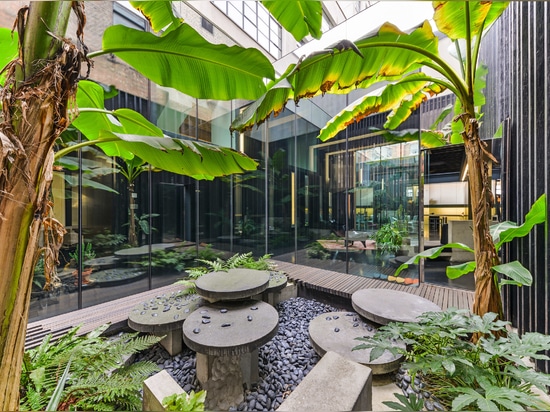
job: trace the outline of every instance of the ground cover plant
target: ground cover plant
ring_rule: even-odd
[[[82,337],[77,335],[79,327],[74,328],[54,343],[51,335],[47,335],[38,347],[25,352],[20,385],[21,391],[20,410],[140,410],[142,406],[141,390],[144,380],[153,373],[159,370],[155,363],[145,361],[125,365],[124,360],[129,356],[149,348],[162,339],[151,335],[140,336],[136,333],[127,333],[114,338],[107,338],[100,335],[110,326],[106,324]]]
[[[386,350],[395,354],[402,353],[405,357],[404,367],[414,376],[419,376],[425,385],[423,389],[428,391],[434,396],[449,410],[480,410],[484,411],[513,410],[549,410],[550,405],[541,400],[533,390],[533,386],[545,392],[550,384],[550,375],[535,371],[528,363],[530,359],[550,359],[544,352],[550,347],[550,336],[537,333],[526,333],[521,336],[510,330],[510,323],[498,319],[496,313],[487,313],[481,317],[464,310],[449,309],[441,312],[429,312],[420,316],[417,323],[393,323],[380,327],[372,338],[356,338],[361,342],[354,350],[371,348],[371,360],[380,357]],[[406,345],[405,350],[391,344],[397,340],[402,340]],[[474,335],[480,335],[476,343],[470,339]]]

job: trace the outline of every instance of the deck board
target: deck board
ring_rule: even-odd
[[[424,283],[417,285],[407,285],[366,277],[317,268],[280,261],[273,260],[279,270],[285,272],[290,280],[307,288],[349,299],[355,291],[367,288],[382,288],[403,291],[423,297],[437,304],[445,310],[449,307],[472,310],[474,292]],[[126,325],[129,312],[139,303],[164,293],[170,293],[182,289],[181,285],[172,285],[167,286],[136,294],[61,315],[32,322],[28,325],[25,345],[27,349],[37,346],[46,334],[51,334],[56,338],[61,336],[74,326],[80,325],[79,334],[85,334],[106,323],[110,323],[116,327],[122,327]]]
[[[307,266],[274,260],[277,266],[277,269],[285,272],[291,281],[297,282],[305,286],[305,287],[348,298],[357,290],[365,288],[382,288],[408,292],[425,298],[435,303],[445,310],[450,307],[456,307],[462,309],[470,309],[473,301],[473,292],[444,286],[423,283],[419,285],[407,285],[370,278],[336,272],[329,270],[316,268],[312,268]]]

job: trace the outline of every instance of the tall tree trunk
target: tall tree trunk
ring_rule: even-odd
[[[473,219],[473,234],[476,268],[474,273],[475,281],[475,288],[473,312],[481,316],[488,312],[497,313],[502,320],[503,317],[501,295],[495,280],[492,267],[500,263],[489,229],[491,204],[493,203],[487,159],[491,156],[485,148],[485,143],[480,140],[479,134],[478,123],[474,116],[463,115],[462,119],[465,126],[465,133],[464,138],[469,177],[469,186]]]
[[[35,260],[37,255],[39,234],[44,220],[49,218],[50,206],[48,201],[53,167],[53,146],[56,139],[69,123],[67,116],[67,103],[75,94],[82,54],[76,47],[63,39],[72,5],[79,13],[79,34],[83,26],[83,13],[78,4],[70,2],[39,2],[30,4],[29,9],[20,11],[17,25],[20,38],[20,58],[10,64],[5,87],[0,90],[3,111],[0,126],[0,237],[2,244],[0,251],[0,295],[2,299],[0,303],[0,410],[17,410],[19,406],[19,386]],[[52,38],[48,31],[59,38]]]

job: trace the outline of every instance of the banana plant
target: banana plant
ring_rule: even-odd
[[[377,95],[368,95],[344,109],[321,130],[319,137],[322,141],[333,137],[349,124],[373,113],[389,112],[384,128],[393,130],[410,116],[412,112],[431,96],[448,91],[456,96],[455,115],[448,141],[463,142],[469,171],[469,186],[473,215],[473,229],[476,285],[473,312],[481,316],[489,311],[502,315],[501,295],[493,280],[493,268],[500,263],[490,232],[490,208],[492,196],[487,162],[494,159],[480,138],[480,109],[484,102],[483,95],[479,90],[485,73],[479,61],[481,42],[485,32],[507,7],[508,2],[474,1],[433,1],[433,20],[438,30],[456,45],[457,63],[448,61],[438,51],[439,40],[428,20],[410,32],[403,32],[391,23],[384,23],[377,31],[354,42],[343,40],[326,49],[313,53],[290,66],[282,76],[270,82],[267,91],[243,112],[232,124],[232,129],[243,131],[263,122],[273,113],[278,114],[291,98],[297,103],[300,99],[331,93],[347,93],[358,88],[379,86]],[[444,143],[446,138],[432,138],[432,144]]]
[[[2,278],[0,289],[0,410],[17,410],[19,405],[19,384],[34,266],[37,256],[39,234],[44,226],[48,248],[58,251],[62,243],[64,228],[51,214],[49,198],[55,157],[54,149],[59,136],[77,117],[78,107],[71,104],[79,87],[81,74],[91,70],[93,58],[112,53],[157,84],[174,88],[195,98],[226,100],[235,99],[256,99],[266,91],[264,79],[274,79],[274,68],[259,50],[208,43],[189,25],[174,16],[170,2],[132,2],[144,13],[155,33],[147,33],[120,26],[109,27],[104,33],[102,50],[89,52],[84,41],[86,19],[83,1],[36,1],[19,11],[14,33],[7,29],[0,30],[0,99],[3,110],[0,116],[0,191],[0,271]],[[97,122],[93,131],[82,132],[90,141],[82,144],[98,144],[106,152],[128,159],[136,156],[150,164],[170,171],[204,179],[252,170],[258,166],[256,162],[239,152],[202,143],[167,138],[144,122],[140,134],[127,133],[108,124]],[[304,7],[308,2],[288,1],[289,10],[298,10],[300,18],[293,23],[306,33],[318,36],[315,27],[320,28],[320,6]],[[118,120],[129,118],[140,121],[136,113],[120,109],[115,113]],[[279,9],[286,24],[292,24],[296,16],[288,16],[275,4],[270,4],[273,10]],[[68,35],[69,19],[73,14],[75,35]],[[306,16],[301,10],[313,11],[318,17]],[[107,117],[102,106],[99,110]]]

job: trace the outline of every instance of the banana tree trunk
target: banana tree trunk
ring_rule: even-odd
[[[475,280],[475,288],[473,312],[481,316],[488,312],[498,313],[500,320],[504,317],[500,292],[494,278],[492,267],[500,263],[489,229],[490,215],[492,200],[489,171],[487,158],[489,154],[485,148],[485,143],[480,140],[477,120],[472,116],[463,116],[462,120],[465,126],[464,142],[469,174],[469,186],[473,219],[473,236],[476,266],[474,274]]]
[[[18,19],[18,30],[20,37],[21,58],[10,65],[5,86],[0,92],[3,109],[0,126],[0,237],[2,244],[0,251],[0,271],[2,278],[0,287],[0,410],[17,410],[19,406],[19,385],[35,260],[38,249],[38,239],[43,221],[48,215],[51,207],[48,201],[53,167],[53,145],[58,136],[68,126],[67,109],[68,99],[74,95],[76,82],[80,72],[81,53],[70,42],[53,39],[47,31],[63,38],[73,2],[39,2],[31,4],[28,10],[21,10]]]
[[[136,204],[134,196],[134,183],[130,181],[128,185],[129,203],[129,219],[128,242],[130,246],[135,247],[139,245],[137,235],[135,213],[135,204]]]

